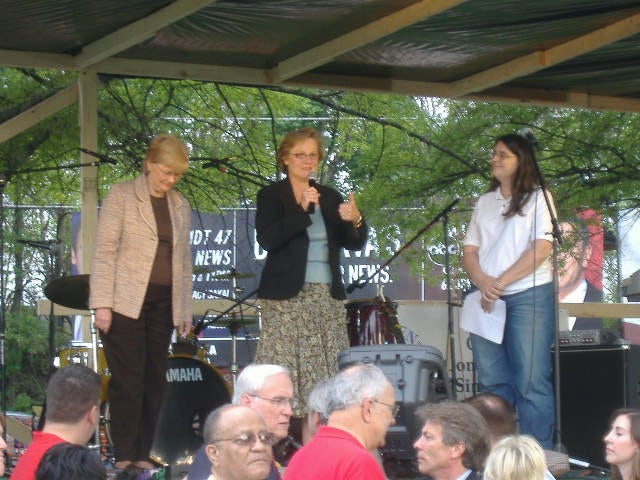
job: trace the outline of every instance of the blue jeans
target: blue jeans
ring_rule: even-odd
[[[554,336],[554,313],[553,284],[549,283],[514,294],[501,297],[506,303],[506,322],[503,343],[497,344],[471,333],[471,341],[474,362],[478,373],[479,390],[499,395],[515,407],[518,418],[520,433],[532,435],[547,449],[552,448],[555,413],[551,358],[550,351]]]

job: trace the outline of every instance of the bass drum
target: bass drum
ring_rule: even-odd
[[[206,417],[214,409],[231,401],[231,387],[217,370],[209,364],[187,355],[169,356],[168,367],[166,375],[167,383],[150,455],[153,460],[170,467],[172,478],[183,478],[192,462],[194,455],[203,442],[202,431]],[[104,412],[108,442],[112,444],[109,428],[109,406],[105,405]]]
[[[397,311],[397,304],[385,298],[376,297],[377,298],[351,300],[345,303],[348,335],[350,346],[356,346],[376,344],[401,344],[405,342],[398,320]]]

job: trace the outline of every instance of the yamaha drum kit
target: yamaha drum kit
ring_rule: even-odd
[[[215,367],[205,347],[199,344],[197,338],[190,340],[179,339],[171,345],[166,376],[167,383],[150,457],[159,464],[170,468],[173,475],[186,471],[202,441],[201,429],[209,412],[231,400],[232,386],[219,369]],[[110,429],[110,417],[108,391],[110,372],[95,325],[95,312],[89,309],[89,275],[73,275],[55,279],[48,283],[44,290],[45,295],[51,302],[68,308],[90,311],[91,342],[71,341],[69,346],[58,351],[53,363],[58,368],[74,364],[87,366],[99,374],[102,380],[101,396],[102,406],[100,428],[96,431],[94,448],[99,448],[101,455],[108,459],[112,456]],[[231,361],[231,372],[234,380],[237,371],[235,337],[238,328],[259,323],[259,317],[242,318],[231,314],[217,315],[211,324],[228,328],[232,334],[233,354]],[[236,289],[236,279],[254,275],[239,273],[234,270],[230,273],[218,275],[219,279],[230,279]]]

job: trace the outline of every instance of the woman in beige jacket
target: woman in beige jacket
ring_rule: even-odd
[[[182,141],[172,135],[162,134],[152,139],[143,162],[143,174],[133,180],[113,185],[102,204],[96,238],[90,280],[90,307],[95,310],[95,325],[99,330],[111,376],[108,393],[111,417],[111,432],[117,468],[152,468],[149,456],[165,386],[169,344],[173,328],[181,335],[185,335],[191,326],[192,266],[189,236],[191,209],[186,199],[172,188],[188,167],[188,149]]]

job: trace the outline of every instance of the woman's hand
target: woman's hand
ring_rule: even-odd
[[[358,208],[355,201],[354,193],[350,192],[348,197],[348,201],[340,204],[338,211],[340,218],[344,221],[350,222],[356,224],[361,218],[361,213]]]
[[[112,320],[112,312],[111,308],[96,308],[95,311],[95,316],[94,323],[95,327],[105,334],[109,332],[111,326]]]
[[[191,329],[191,324],[187,321],[185,321],[175,327],[177,332],[178,336],[182,337],[186,337],[190,331]]]
[[[309,211],[309,205],[312,204],[319,205],[319,201],[320,195],[318,191],[315,187],[310,187],[302,191],[301,199],[300,200],[300,204],[305,211]]]
[[[498,279],[498,278],[487,275],[483,275],[478,281],[477,287],[478,287],[482,295],[482,299],[488,302],[493,302],[499,298],[503,294],[505,287]],[[485,311],[491,311],[486,309],[485,309]]]

